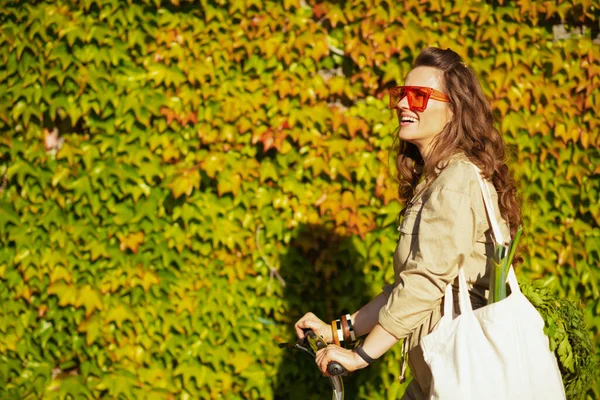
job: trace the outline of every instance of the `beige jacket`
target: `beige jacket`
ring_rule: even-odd
[[[458,289],[456,279],[459,265],[464,268],[469,286],[470,297],[475,309],[487,304],[490,264],[494,248],[492,231],[488,221],[476,172],[463,154],[452,157],[436,179],[428,185],[424,181],[417,186],[415,196],[409,204],[399,229],[400,235],[393,259],[395,281],[393,285],[384,285],[383,290],[388,297],[387,304],[379,311],[379,323],[389,332],[398,338],[407,338],[406,346],[411,372],[425,394],[429,392],[431,377],[429,369],[423,360],[419,344],[420,339],[432,331],[442,315],[442,303],[445,287],[452,282],[455,294]],[[496,191],[491,183],[487,181],[501,229],[506,238],[510,237],[508,224],[500,217]],[[454,308],[459,313],[457,301]]]

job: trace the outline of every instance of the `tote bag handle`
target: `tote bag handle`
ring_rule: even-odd
[[[479,168],[475,165],[471,163],[472,167],[475,169],[482,193],[488,220],[492,227],[494,237],[497,244],[504,244],[504,239],[497,218],[496,218],[488,185],[484,181],[481,175]],[[512,264],[511,264],[508,272],[507,281],[512,292],[521,292],[518,283]]]
[[[504,238],[494,211],[493,204],[489,188],[482,177],[479,168],[470,162],[476,173],[480,187],[488,220],[492,228],[494,239],[497,244],[504,244]],[[468,286],[463,268],[459,268],[459,272],[458,276],[459,282],[459,305],[461,314],[474,311],[468,293]],[[444,304],[444,313],[442,319],[448,322],[453,318],[453,303],[452,282],[446,286]],[[512,264],[508,272],[507,281],[512,293],[521,293],[521,292]]]

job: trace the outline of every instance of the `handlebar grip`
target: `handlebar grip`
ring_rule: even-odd
[[[334,376],[344,375],[348,374],[345,368],[339,363],[335,361],[330,361],[327,367],[327,369],[328,373]]]

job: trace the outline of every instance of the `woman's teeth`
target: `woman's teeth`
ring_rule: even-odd
[[[402,117],[401,122],[416,122],[417,120],[416,118],[408,117]]]

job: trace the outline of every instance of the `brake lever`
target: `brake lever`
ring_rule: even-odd
[[[282,348],[298,349],[303,351],[315,358],[316,356],[312,350],[312,349],[304,347],[304,346],[298,343],[293,344],[293,345],[289,343],[279,343],[279,347]]]

